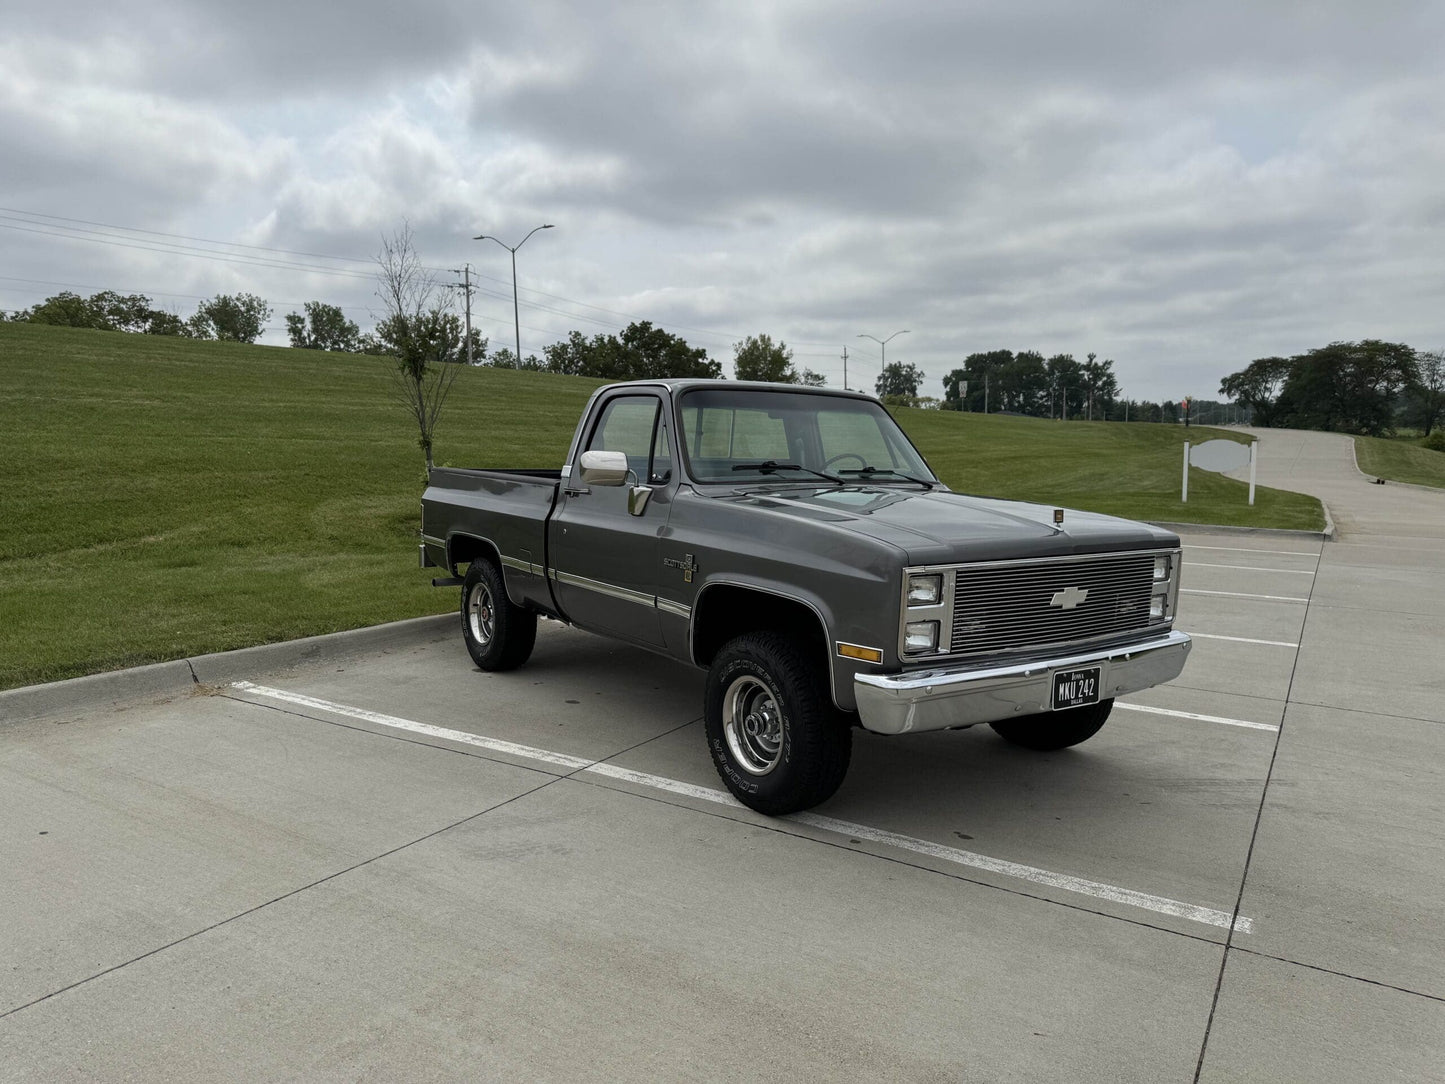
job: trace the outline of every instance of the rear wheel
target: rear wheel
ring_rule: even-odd
[[[1039,751],[1057,750],[1079,744],[1093,736],[1102,728],[1111,712],[1113,698],[1091,705],[989,723],[995,732],[1011,744]]]
[[[768,815],[780,815],[810,808],[835,794],[846,773],[851,753],[851,731],[832,704],[823,671],[794,640],[776,633],[762,632],[741,635],[724,646],[713,661],[704,692],[704,719],[708,745],[718,773],[732,794],[747,807]]]
[[[513,604],[507,597],[501,571],[490,561],[479,557],[471,563],[463,583],[461,609],[464,643],[477,666],[486,671],[501,671],[520,667],[529,657],[535,644],[537,613]]]

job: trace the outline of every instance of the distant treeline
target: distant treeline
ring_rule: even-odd
[[[1445,351],[1422,352],[1402,343],[1365,339],[1358,342],[1337,342],[1290,357],[1263,357],[1221,380],[1220,393],[1250,409],[1254,423],[1261,426],[1316,429],[1373,435],[1393,434],[1397,427],[1420,428],[1427,437],[1440,423],[1445,406]]]
[[[584,336],[579,330],[521,360],[508,348],[489,350],[489,341],[472,328],[469,339],[462,317],[444,306],[382,320],[366,333],[337,306],[314,300],[284,317],[292,348],[396,357],[419,344],[428,362],[477,364],[611,380],[723,376],[721,364],[700,348],[648,321],[636,321],[618,333]],[[924,375],[917,365],[891,362],[874,381],[874,390],[890,404],[963,411],[1018,414],[1065,419],[1178,423],[1244,421],[1250,405],[1208,402],[1144,402],[1122,397],[1111,359],[1100,360],[1091,352],[1082,363],[1072,355],[1002,349],[972,354],[944,377],[942,399],[919,395]],[[94,329],[255,343],[273,312],[264,300],[251,294],[219,295],[202,301],[189,319],[156,307],[147,296],[103,291],[86,298],[68,291],[0,319]],[[824,376],[794,365],[792,348],[759,333],[733,344],[735,378],[823,386]]]

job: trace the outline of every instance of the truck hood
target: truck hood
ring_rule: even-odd
[[[845,529],[904,550],[913,564],[927,564],[1042,557],[1178,545],[1178,537],[1162,528],[1112,516],[1066,509],[1061,526],[1054,523],[1055,506],[966,495],[938,489],[926,491],[879,485],[852,485],[841,487],[782,487],[736,493],[725,499],[766,513]]]

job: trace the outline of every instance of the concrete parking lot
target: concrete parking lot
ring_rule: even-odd
[[[425,623],[391,650],[214,680],[186,696],[6,720],[0,728],[0,931],[0,1077],[7,1079],[719,1079],[1440,1081],[1445,1060],[1445,552],[1445,494],[1366,485],[1326,435],[1265,433],[1259,474],[1265,484],[1325,489],[1341,538],[1187,531],[1183,628],[1196,636],[1195,653],[1178,681],[1122,701],[1099,736],[1074,750],[1040,755],[1006,745],[985,728],[894,739],[860,733],[843,790],[818,811],[773,821],[739,807],[723,794],[701,739],[701,674],[572,630],[544,625],[532,662],[513,674],[476,672],[450,622]]]

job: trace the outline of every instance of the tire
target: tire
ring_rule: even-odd
[[[755,632],[737,637],[722,648],[711,665],[704,692],[705,733],[715,766],[726,787],[741,803],[762,814],[777,816],[810,808],[833,796],[846,774],[851,752],[851,730],[832,704],[825,675],[793,639],[772,632]]]
[[[1054,751],[1079,744],[1095,735],[1105,723],[1110,713],[1113,702],[1112,698],[1092,705],[1053,712],[1042,713],[995,722],[989,724],[998,735],[1011,744],[1038,751]]]
[[[527,661],[534,647],[537,623],[537,613],[513,604],[507,597],[501,571],[490,560],[479,558],[471,562],[463,583],[460,609],[464,643],[473,661],[484,671],[503,671],[517,668]]]

